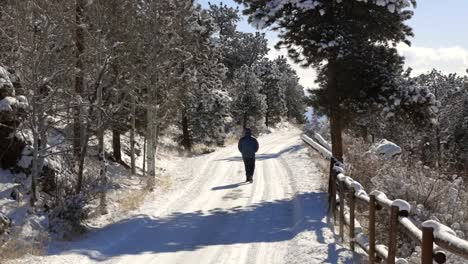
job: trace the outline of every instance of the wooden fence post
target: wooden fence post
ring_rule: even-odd
[[[399,207],[397,206],[392,206],[391,208],[390,225],[389,234],[388,255],[387,263],[390,264],[395,264],[395,260],[397,251],[397,247],[398,227]]]
[[[345,203],[345,197],[344,182],[340,181],[339,182],[339,194],[340,204],[339,202],[340,208],[340,214],[339,219],[340,217],[339,228],[339,233],[342,240],[344,243],[344,229],[345,221],[344,217]]]
[[[424,225],[422,229],[423,235],[422,245],[421,262],[423,264],[432,264],[433,262],[433,242],[434,244],[433,229],[430,227],[424,227]]]
[[[336,224],[336,187],[336,172],[333,170],[331,177],[332,182],[331,191],[331,207],[333,215],[333,223]]]
[[[375,221],[376,203],[376,199],[374,194],[370,194],[369,211],[369,264],[374,264],[376,259],[375,258],[376,253],[375,250],[376,243],[375,236]]]
[[[329,207],[328,208],[330,212],[333,208],[332,205],[333,183],[333,176],[335,172],[334,171],[335,159],[332,157],[330,161],[329,181],[328,192],[328,197]]]
[[[350,248],[354,253],[355,249],[355,244],[354,240],[355,236],[355,202],[356,200],[354,188],[349,191],[349,196],[350,204],[349,202],[350,212],[350,224],[349,228],[350,244]]]
[[[333,169],[335,166],[335,162],[336,164],[335,158],[332,157],[330,160],[330,174],[328,180],[328,210],[329,212],[332,211],[334,216],[334,211],[336,203],[336,191],[333,191],[337,188],[334,188],[335,184],[335,170]]]

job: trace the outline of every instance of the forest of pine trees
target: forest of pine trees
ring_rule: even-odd
[[[239,10],[223,5],[211,5],[205,10],[190,0],[96,1],[68,1],[57,4],[53,1],[25,1],[1,0],[0,16],[0,168],[28,175],[30,179],[28,188],[30,206],[43,206],[43,192],[52,196],[53,208],[63,208],[51,214],[80,221],[86,215],[79,210],[90,196],[100,197],[100,213],[106,214],[106,187],[110,176],[108,171],[109,160],[127,166],[136,174],[136,151],[145,156],[142,173],[146,176],[146,186],[150,191],[154,188],[157,165],[156,156],[161,136],[171,137],[182,150],[190,152],[195,145],[222,146],[230,133],[238,136],[244,127],[251,127],[258,131],[276,125],[284,120],[304,123],[305,95],[298,77],[285,58],[267,59],[267,40],[262,33],[245,33],[237,30],[237,23],[240,19]],[[122,158],[122,139],[129,136],[131,161],[127,165]],[[98,172],[88,170],[89,162],[95,155],[100,163]],[[144,138],[144,147],[136,147],[136,136]],[[79,215],[63,215],[76,208]],[[112,145],[105,144],[108,137]]]

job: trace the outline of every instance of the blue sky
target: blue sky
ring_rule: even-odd
[[[424,73],[434,68],[447,72],[455,72],[462,75],[466,75],[465,71],[468,67],[468,0],[448,0],[444,1],[436,0],[418,0],[418,5],[415,11],[415,15],[408,23],[413,29],[415,36],[411,41],[413,46],[409,47],[402,45],[399,46],[400,53],[406,57],[406,65],[414,69],[414,74]],[[306,86],[313,86],[314,73],[309,70],[301,69],[295,65],[301,79],[302,84]],[[203,6],[208,6],[208,2],[214,3],[218,3],[222,2],[230,6],[239,6],[232,0],[196,0]],[[256,30],[250,26],[244,18],[239,25],[239,30],[249,32],[253,32]],[[269,40],[269,45],[273,46],[277,39],[275,33],[265,31]],[[269,56],[273,58],[285,52],[271,49]]]

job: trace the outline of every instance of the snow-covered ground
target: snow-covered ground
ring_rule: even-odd
[[[353,263],[352,254],[337,244],[327,221],[326,210],[326,195],[322,190],[319,170],[309,156],[307,147],[300,141],[300,130],[290,129],[275,132],[259,138],[260,148],[253,184],[244,184],[243,165],[235,144],[210,154],[178,160],[166,173],[167,180],[160,179],[169,186],[165,191],[161,189],[149,195],[143,206],[118,222],[94,229],[79,240],[71,242],[55,242],[51,244],[46,257],[30,257],[15,261],[17,263],[220,263]]]

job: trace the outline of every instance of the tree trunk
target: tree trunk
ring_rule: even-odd
[[[436,164],[435,162],[436,168],[440,168],[441,158],[442,154],[441,156],[442,149],[441,151],[441,138],[440,133],[439,120],[436,122],[438,122],[436,126],[436,146],[436,152],[437,150],[436,157]]]
[[[182,144],[185,149],[189,151],[193,150],[192,149],[192,144],[190,136],[189,125],[188,119],[184,111],[182,118],[182,125],[183,135]]]
[[[135,140],[136,120],[136,100],[135,95],[132,95],[132,107],[131,105],[132,113],[131,120],[130,139],[130,146],[131,166],[131,171],[132,175],[136,175],[135,152]]]
[[[244,131],[246,127],[247,129],[247,121],[248,117],[246,113],[243,113],[243,127]]]
[[[81,113],[80,114],[81,108],[80,106],[81,102],[81,95],[83,94],[84,80],[84,69],[83,56],[85,48],[84,29],[82,25],[83,23],[84,14],[85,0],[76,0],[75,7],[75,48],[76,46],[75,55],[75,60],[76,58],[75,67],[76,71],[75,76],[75,88],[76,104],[77,104],[74,108],[73,141],[74,160],[76,165],[79,160],[81,160],[81,142],[82,138],[81,131],[81,119],[80,121]]]
[[[37,194],[37,179],[39,174],[38,170],[39,156],[39,140],[37,124],[37,114],[36,103],[37,102],[33,101],[33,111],[32,122],[33,128],[32,126],[33,142],[33,158],[32,162],[31,181],[31,192],[30,205],[33,207],[38,199]]]
[[[142,174],[144,178],[146,175],[146,154],[147,144],[147,140],[146,135],[144,136],[143,151],[142,168]]]
[[[103,100],[102,95],[102,86],[100,85],[97,92],[97,102],[98,106],[97,112],[98,130],[98,158],[101,166],[100,173],[100,178],[101,183],[100,190],[100,203],[99,208],[101,215],[108,214],[107,207],[106,197],[107,185],[107,162],[105,156],[104,135],[105,130],[102,111]]]
[[[343,154],[342,133],[342,122],[340,114],[336,112],[334,112],[330,118],[331,139],[332,143],[332,153],[334,157],[343,162]]]
[[[156,154],[156,134],[157,124],[156,126],[157,111],[156,107],[157,103],[157,98],[156,87],[151,87],[149,93],[147,105],[147,131],[146,133],[148,145],[147,146],[147,157],[146,155],[147,163],[147,187],[149,191],[153,191],[154,187],[156,171],[156,160],[155,162]]]
[[[37,180],[41,176],[44,164],[45,159],[47,144],[47,125],[45,119],[45,115],[43,109],[44,108],[41,102],[37,102],[33,101],[33,130],[32,128],[33,135],[33,155],[31,177],[31,197],[30,202],[31,206],[34,206],[38,199]]]
[[[122,161],[121,154],[121,146],[120,137],[120,133],[117,129],[113,129],[112,132],[112,139],[113,145],[112,143],[113,149],[113,156],[116,162],[120,162]]]
[[[91,123],[92,122],[88,121],[86,126],[84,125],[85,123],[85,119],[84,115],[85,111],[84,107],[85,108],[84,104],[80,104],[80,109],[79,111],[80,115],[79,119],[81,124],[80,127],[80,136],[81,134],[80,143],[80,152],[78,164],[78,175],[77,173],[78,178],[77,189],[77,194],[81,193],[83,183],[84,165],[85,160],[88,146],[89,137],[89,133],[88,133]]]
[[[78,170],[77,181],[77,188],[76,192],[80,194],[83,180],[83,169],[82,167],[84,162],[82,142],[83,141],[82,128],[81,122],[83,113],[81,113],[82,109],[82,97],[84,85],[84,67],[83,58],[85,47],[83,20],[84,16],[85,0],[76,0],[75,7],[75,48],[76,46],[75,57],[76,61],[75,68],[75,87],[76,105],[74,108],[73,141],[73,149],[74,153],[73,166],[75,170]],[[75,167],[79,164],[78,168]]]
[[[107,214],[108,213],[107,208],[106,194],[108,182],[107,177],[107,161],[105,157],[104,136],[104,128],[99,128],[98,143],[99,161],[101,165],[100,172],[100,179],[101,183],[100,190],[100,211],[101,215]]]
[[[332,147],[332,153],[334,157],[343,162],[343,154],[342,131],[342,120],[340,108],[339,103],[340,105],[339,93],[336,81],[336,60],[329,60],[328,65],[328,77],[327,75],[329,96],[330,96],[329,101],[334,103],[330,107],[330,124]]]

